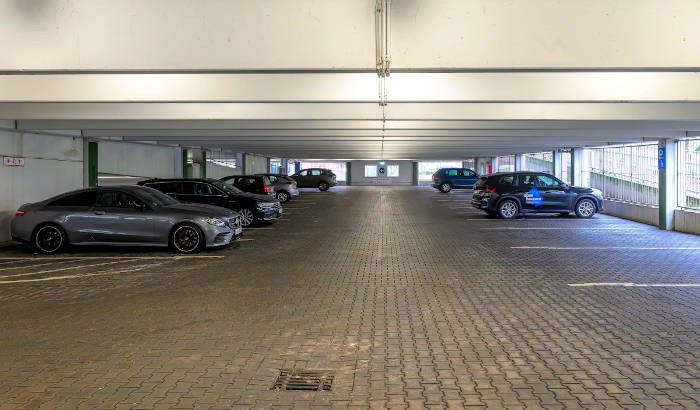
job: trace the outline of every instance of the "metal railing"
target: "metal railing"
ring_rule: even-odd
[[[499,156],[497,159],[497,164],[498,166],[496,172],[511,172],[515,171],[515,155],[508,155],[506,156]]]
[[[677,181],[678,185],[677,189],[678,195],[678,207],[680,208],[700,210],[700,138],[695,138],[691,139],[680,140],[677,145],[678,161],[677,165],[678,175]]]
[[[540,172],[553,173],[553,154],[550,150],[545,152],[533,153],[524,154],[522,159],[523,163],[522,164],[523,170],[527,171]]]
[[[584,150],[584,163],[589,165],[583,169],[588,186],[601,190],[605,198],[619,200],[638,204],[659,205],[658,172],[658,146],[655,142],[651,144],[641,144],[592,148]]]

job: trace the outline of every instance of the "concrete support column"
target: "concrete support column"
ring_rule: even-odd
[[[561,179],[562,179],[563,173],[563,168],[564,164],[562,164],[562,154],[560,151],[556,150],[552,151],[553,165],[553,174],[556,178]]]
[[[583,148],[572,148],[571,153],[571,168],[572,172],[571,179],[571,185],[576,186],[583,186],[583,173],[582,175],[583,165],[582,161],[583,159]]]
[[[412,185],[414,186],[418,186],[419,184],[419,166],[418,162],[412,162]],[[464,162],[462,167],[466,168],[466,164]]]
[[[673,140],[668,139],[664,140],[659,140],[658,148],[659,188],[659,229],[672,230],[674,226],[673,222],[674,213],[677,206],[677,142]]]
[[[183,176],[182,171],[183,173],[183,166],[182,162],[183,160],[182,149],[178,147],[173,150],[174,160],[174,164],[173,177],[176,178],[182,178]]]
[[[352,162],[348,161],[346,163],[346,185],[350,186],[351,184],[352,186],[352,181],[351,177],[352,173]]]
[[[281,158],[280,161],[280,165],[279,174],[283,175],[287,175],[287,165],[288,159],[284,158]]]
[[[98,185],[99,165],[98,167],[99,154],[97,141],[92,141],[84,140],[84,179],[84,186],[89,187],[94,187]]]
[[[523,154],[515,154],[515,160],[514,164],[515,170],[516,172],[523,171],[523,163],[524,161]]]
[[[498,157],[492,157],[490,161],[490,168],[489,173],[494,173],[498,172]]]
[[[244,164],[244,154],[239,152],[237,152],[236,154],[235,152],[236,167],[239,168],[243,169],[245,165]]]

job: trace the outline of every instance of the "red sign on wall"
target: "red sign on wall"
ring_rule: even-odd
[[[3,156],[3,165],[8,166],[24,167],[24,159],[26,158],[22,157]]]

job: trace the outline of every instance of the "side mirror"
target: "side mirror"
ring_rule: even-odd
[[[561,188],[564,189],[568,189],[571,187],[568,184],[564,183],[560,184]]]

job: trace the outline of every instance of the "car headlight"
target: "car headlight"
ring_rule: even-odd
[[[263,203],[261,202],[260,202],[256,204],[257,209],[261,211],[263,211],[265,207]]]
[[[206,220],[204,221],[211,225],[222,227],[226,226],[226,224],[224,220],[220,218],[212,217],[211,217],[203,219]]]

